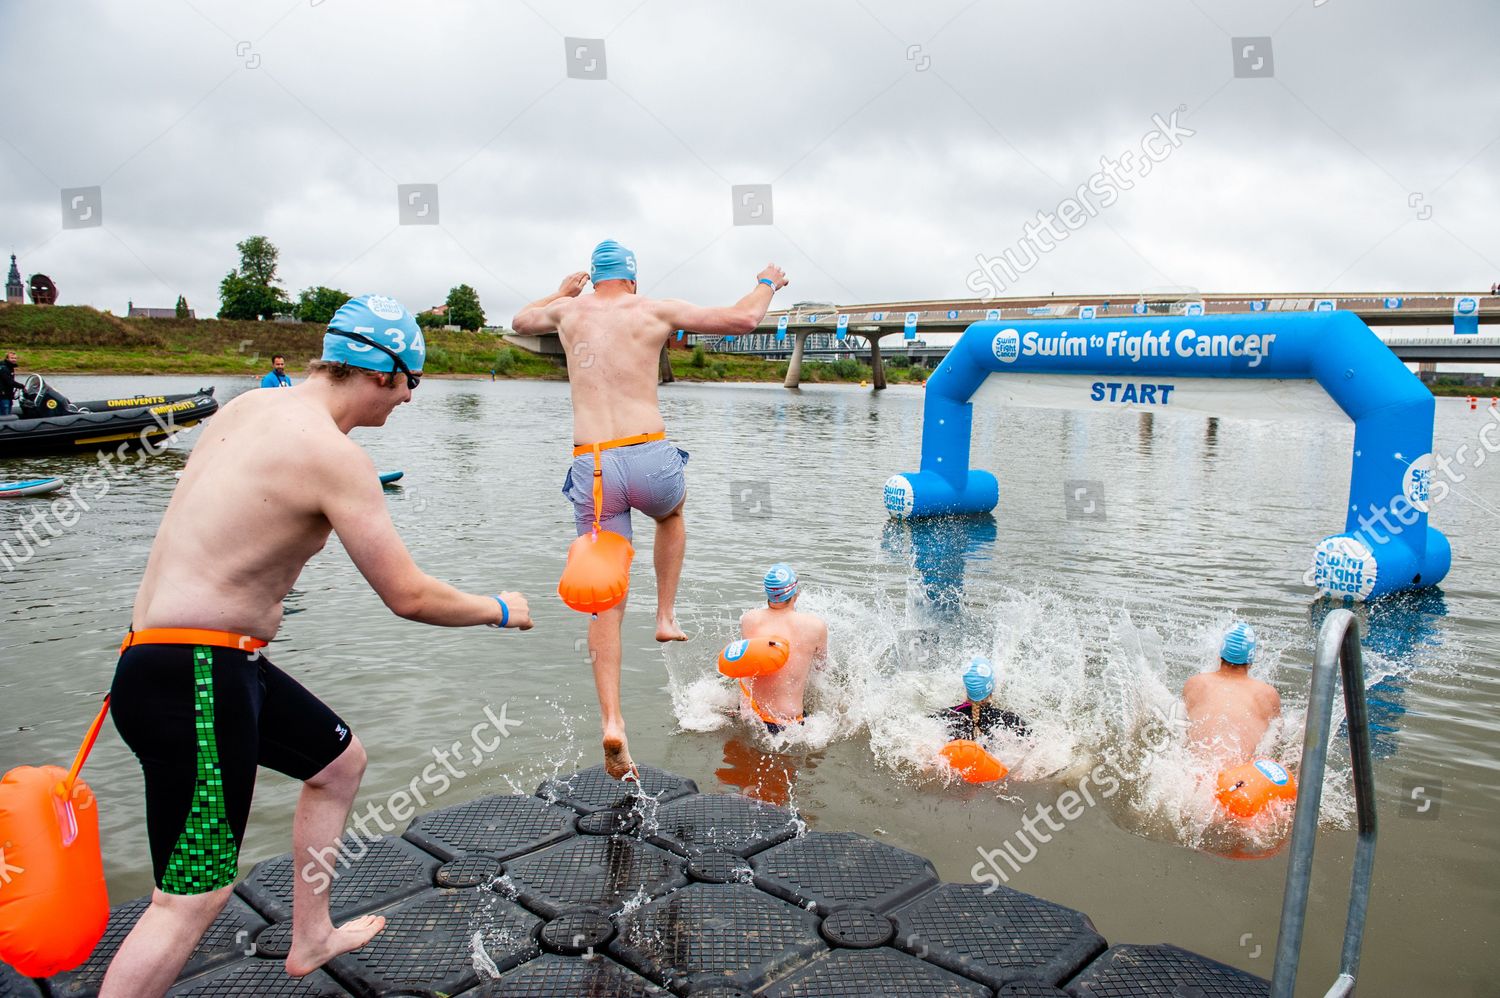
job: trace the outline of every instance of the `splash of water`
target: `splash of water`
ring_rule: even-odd
[[[966,698],[959,677],[969,656],[984,655],[997,664],[997,702],[1025,719],[1029,733],[996,732],[986,746],[1012,770],[996,795],[1024,801],[1056,794],[1043,784],[1073,785],[1103,764],[1122,773],[1123,790],[1105,805],[1116,823],[1144,836],[1230,854],[1264,852],[1281,843],[1290,827],[1290,813],[1274,811],[1253,822],[1225,822],[1213,797],[1217,773],[1190,748],[1180,700],[1181,685],[1195,670],[1217,667],[1218,641],[1233,617],[1228,611],[1187,613],[1153,604],[1144,609],[1046,588],[1002,587],[937,608],[913,581],[904,592],[891,593],[873,585],[852,593],[816,588],[807,590],[798,608],[822,615],[830,628],[830,664],[809,678],[806,723],[771,737],[744,712],[737,689],[708,664],[681,652],[668,657],[669,689],[680,726],[703,732],[742,722],[768,752],[821,749],[833,741],[866,738],[874,760],[904,781],[920,784],[953,780],[937,753],[949,736],[934,712]],[[1294,769],[1299,765],[1306,696],[1300,669],[1281,686],[1285,709],[1257,747],[1257,757],[1273,758]],[[1335,746],[1329,757],[1321,813],[1324,826],[1347,827],[1353,804],[1347,755]],[[1276,684],[1294,639],[1264,633],[1252,676]],[[708,643],[733,639],[722,624]],[[1134,616],[1149,612],[1151,625],[1137,625]]]

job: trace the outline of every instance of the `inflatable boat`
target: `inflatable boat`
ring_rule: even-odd
[[[219,410],[213,387],[186,394],[152,396],[146,395],[74,403],[37,375],[32,375],[26,380],[19,403],[19,413],[0,417],[0,459],[37,455],[119,450],[122,445],[129,448],[153,444],[173,433],[192,427]]]

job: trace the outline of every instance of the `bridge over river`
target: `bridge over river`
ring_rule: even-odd
[[[1334,296],[1324,293],[1280,293],[1272,295],[1178,293],[1119,294],[907,301],[859,305],[806,302],[769,313],[754,333],[737,337],[708,336],[684,330],[680,340],[714,350],[790,361],[784,385],[797,387],[804,358],[868,357],[875,389],[885,388],[883,338],[898,334],[903,338],[897,351],[918,364],[934,367],[948,351],[950,344],[928,342],[938,337],[947,342],[976,321],[992,320],[1033,322],[1161,316],[1272,314],[1339,310],[1355,312],[1404,361],[1422,364],[1445,362],[1500,363],[1500,334],[1457,335],[1453,332],[1456,310],[1462,307],[1477,319],[1476,327],[1500,324],[1500,296],[1460,292],[1387,293],[1365,292]],[[511,338],[519,344],[544,353],[562,353],[555,335]],[[672,380],[670,362],[664,352],[662,367],[663,380]]]

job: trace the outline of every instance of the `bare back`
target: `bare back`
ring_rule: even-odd
[[[1280,696],[1272,686],[1243,674],[1237,675],[1221,669],[1192,676],[1184,686],[1183,697],[1189,721],[1189,741],[1196,751],[1223,766],[1240,765],[1250,760],[1273,719],[1281,714]]]
[[[756,702],[777,717],[793,719],[804,712],[803,699],[811,669],[825,660],[827,653],[828,629],[826,623],[817,615],[792,609],[776,609],[765,607],[747,611],[740,620],[741,635],[745,638],[779,636],[791,641],[791,653],[785,666],[771,674],[745,680]]]
[[[282,617],[282,602],[307,561],[325,545],[332,526],[323,510],[345,474],[367,474],[378,495],[373,462],[338,427],[327,411],[305,400],[299,389],[251,391],[233,400],[205,425],[164,515],[139,588],[132,620],[133,628],[192,627],[232,631],[268,640],[276,634]]]
[[[659,353],[673,331],[663,302],[623,292],[594,293],[555,302],[548,308],[566,352],[573,407],[575,444],[593,443],[665,430],[658,403]]]

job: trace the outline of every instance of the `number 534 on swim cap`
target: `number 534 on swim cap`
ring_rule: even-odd
[[[394,298],[377,295],[365,295],[348,300],[330,320],[324,340],[322,360],[380,372],[391,372],[403,368],[408,372],[421,372],[425,362],[425,342],[421,330],[411,313]]]

